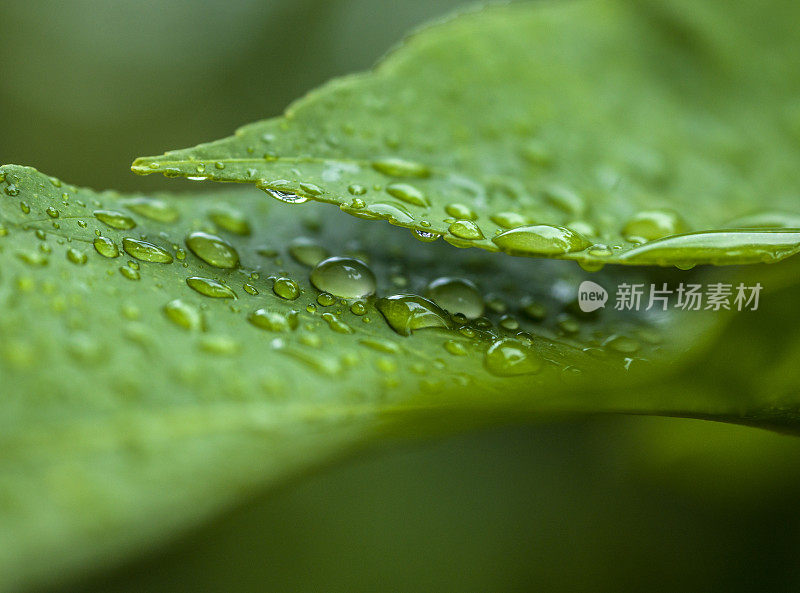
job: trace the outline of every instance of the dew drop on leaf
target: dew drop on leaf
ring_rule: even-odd
[[[390,195],[409,204],[421,207],[426,207],[430,206],[430,202],[419,189],[409,184],[403,183],[392,183],[387,186],[385,191]]]
[[[357,259],[345,257],[331,257],[322,261],[311,271],[310,276],[311,283],[318,289],[338,297],[348,299],[356,299],[373,295],[376,289],[376,280],[374,275],[367,265]]]
[[[288,316],[278,312],[262,308],[255,311],[248,316],[248,321],[253,325],[261,329],[274,332],[287,332],[292,330],[297,326],[296,313]]]
[[[233,268],[237,266],[239,262],[239,257],[238,253],[234,247],[224,239],[218,236],[198,231],[190,234],[186,237],[185,242],[188,248],[199,258],[210,265],[220,268]]]
[[[204,322],[202,312],[195,306],[180,299],[175,299],[164,305],[163,310],[167,318],[176,325],[188,330],[204,330]]]
[[[313,240],[305,237],[296,237],[289,243],[288,250],[291,257],[300,264],[310,267],[314,267],[320,262],[329,256],[329,251]]]
[[[139,260],[154,263],[160,263],[167,264],[172,263],[173,259],[172,255],[164,249],[152,243],[146,241],[125,237],[123,240],[123,248],[126,253]]]
[[[191,288],[202,295],[214,298],[230,298],[235,299],[236,295],[234,291],[227,286],[216,280],[196,276],[187,278],[186,283]]]
[[[290,278],[285,277],[281,277],[276,279],[273,286],[273,292],[280,297],[287,300],[294,300],[298,298],[300,294],[300,289],[297,283]]]
[[[689,229],[678,213],[670,210],[649,210],[637,213],[626,222],[622,230],[622,234],[626,240],[635,242],[650,241],[677,234],[684,233]]]
[[[120,254],[119,249],[112,239],[102,236],[96,236],[93,242],[95,250],[101,255],[108,258],[117,258]]]
[[[532,348],[520,340],[513,338],[504,338],[493,342],[485,354],[485,364],[488,371],[497,376],[510,376],[532,374],[539,372],[542,367],[542,360]]]
[[[474,319],[480,317],[484,310],[484,300],[476,285],[468,280],[459,278],[441,277],[430,282],[425,289],[426,296],[440,307],[453,314],[460,313],[468,319]]]
[[[472,240],[483,239],[484,236],[479,227],[473,222],[469,220],[458,220],[452,223],[451,223],[448,229],[450,233],[459,238],[467,240]]]
[[[96,210],[92,213],[97,219],[112,228],[120,230],[129,230],[135,227],[136,223],[131,217],[117,211],[109,210]]]
[[[449,329],[452,325],[446,312],[433,302],[418,295],[395,295],[378,299],[375,305],[384,317],[391,328],[400,335],[407,336],[416,330],[436,327]]]
[[[84,252],[74,248],[69,248],[66,253],[67,259],[71,262],[77,265],[82,265],[87,263],[88,259],[87,255]]]
[[[122,202],[125,207],[138,214],[156,222],[167,223],[172,223],[177,221],[179,217],[179,213],[176,208],[164,200],[154,199],[143,197],[139,197],[126,200]]]
[[[592,245],[585,237],[567,228],[547,225],[529,225],[506,231],[491,239],[501,250],[513,255],[553,255],[564,254],[583,250]]]
[[[386,175],[396,177],[425,178],[430,176],[430,169],[423,164],[416,162],[403,159],[391,157],[377,160],[372,163],[372,167],[377,171]]]

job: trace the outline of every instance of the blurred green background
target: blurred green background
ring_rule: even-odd
[[[597,418],[527,427],[507,427],[431,441],[391,443],[296,480],[135,561],[108,558],[115,568],[63,585],[69,591],[642,591],[646,590],[743,591],[800,589],[800,517],[796,510],[800,489],[800,440],[753,429],[679,419]],[[238,0],[214,1],[2,0],[0,40],[0,161],[31,165],[81,186],[130,190],[182,189],[181,181],[134,177],[128,170],[132,158],[225,136],[244,123],[278,114],[290,101],[334,76],[368,68],[411,27],[447,12],[459,2],[446,0]]]

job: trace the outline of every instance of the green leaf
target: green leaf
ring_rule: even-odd
[[[454,18],[415,33],[371,72],[333,81],[291,105],[284,116],[247,125],[230,138],[135,161],[133,171],[253,184],[287,202],[311,199],[338,205],[346,213],[412,229],[427,239],[440,236],[454,245],[522,255],[572,259],[592,267],[608,262],[637,265],[735,264],[776,261],[800,251],[800,167],[800,104],[798,100],[800,39],[789,23],[797,23],[798,11],[794,3],[773,1],[758,10],[744,2],[646,2],[633,4],[608,0],[500,5]]]
[[[201,520],[261,488],[389,431],[440,433],[458,425],[549,413],[618,411],[774,422],[773,400],[720,393],[666,392],[650,398],[645,386],[654,381],[666,388],[671,374],[706,347],[728,315],[615,311],[612,307],[585,316],[575,309],[576,288],[588,275],[568,262],[501,258],[478,251],[453,251],[448,245],[427,245],[362,221],[329,220],[323,206],[283,207],[254,192],[235,190],[183,196],[130,196],[76,188],[26,167],[0,166],[0,336],[0,453],[0,590],[50,578],[123,556]],[[339,293],[355,285],[331,272],[330,265],[308,266],[326,255],[361,257],[376,277],[377,297],[343,300],[315,288],[310,281]],[[679,272],[642,269],[621,276],[606,270],[590,277],[600,284],[668,279]],[[475,319],[449,314],[419,295],[426,295]],[[794,414],[776,413],[793,428]],[[430,283],[454,275],[461,283]],[[403,317],[405,302],[418,316]]]

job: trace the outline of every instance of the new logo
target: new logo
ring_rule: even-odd
[[[588,313],[604,307],[608,299],[608,293],[603,287],[594,282],[586,280],[581,283],[578,290],[578,303],[581,311]]]

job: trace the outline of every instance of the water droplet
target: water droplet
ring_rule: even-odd
[[[138,270],[132,268],[127,266],[121,266],[119,269],[120,273],[126,278],[130,280],[139,280],[141,276]]]
[[[173,259],[172,255],[162,248],[152,243],[145,241],[129,238],[123,238],[123,248],[126,253],[135,258],[144,261],[155,263],[160,263],[167,264],[172,263]]]
[[[473,222],[469,220],[459,220],[451,223],[448,229],[450,233],[459,238],[469,240],[483,239],[484,236],[479,227]]]
[[[9,184],[4,190],[7,195],[12,197],[17,196],[20,192],[19,188],[15,185],[11,184]]]
[[[458,356],[464,356],[468,354],[468,350],[464,343],[460,341],[454,340],[447,340],[444,344],[444,348],[451,354]]]
[[[224,335],[210,335],[201,337],[198,343],[200,349],[211,354],[226,356],[231,356],[237,354],[240,349],[240,344],[232,337]]]
[[[450,328],[451,324],[445,311],[431,301],[420,296],[414,295],[396,295],[378,299],[375,304],[391,328],[399,334],[405,336],[410,335],[413,331],[428,328]]]
[[[365,303],[361,301],[357,301],[352,303],[350,307],[350,311],[355,315],[361,316],[365,314],[367,310]]]
[[[388,176],[399,177],[426,178],[430,176],[430,169],[426,166],[420,163],[398,158],[390,157],[388,158],[380,159],[373,162],[372,166],[375,170]]]
[[[108,258],[117,258],[120,254],[118,247],[111,239],[103,236],[96,236],[93,242],[95,250],[101,255]]]
[[[348,186],[348,190],[350,194],[358,196],[358,195],[362,195],[366,194],[368,190],[365,186],[357,184],[352,184]]]
[[[441,235],[437,233],[420,230],[413,230],[413,236],[417,239],[422,242],[429,243],[437,240]]]
[[[180,299],[175,299],[166,304],[163,308],[163,311],[169,320],[178,326],[188,330],[204,330],[204,321],[202,313],[199,308]]]
[[[291,241],[288,247],[289,254],[297,262],[310,267],[314,267],[320,262],[329,256],[329,251],[313,240],[305,237],[297,237]]]
[[[669,210],[650,210],[637,213],[627,221],[622,230],[622,234],[627,240],[635,242],[650,241],[685,232],[687,228],[686,224],[677,212]]]
[[[331,257],[322,261],[311,271],[310,278],[311,282],[316,288],[341,298],[350,299],[362,298],[374,294],[376,287],[376,279],[371,270],[362,262],[356,259],[343,257]]]
[[[338,333],[346,334],[350,334],[354,333],[353,328],[348,325],[340,320],[337,316],[330,312],[326,312],[321,315],[322,319],[326,321],[329,327],[334,331]]]
[[[244,283],[242,289],[247,293],[253,296],[257,296],[259,293],[258,289],[256,287],[249,283]]]
[[[312,196],[316,197],[320,196],[324,193],[322,189],[318,186],[311,183],[302,182],[298,185],[304,192]]]
[[[632,354],[638,352],[641,346],[637,341],[630,337],[618,335],[619,336],[612,336],[604,342],[604,345],[613,350],[619,353],[626,354]]]
[[[396,223],[407,224],[413,222],[414,218],[408,209],[403,206],[399,203],[380,202],[369,205],[369,212],[354,212],[355,215],[363,218],[378,219],[385,219]]]
[[[69,248],[66,253],[67,259],[71,262],[77,265],[82,265],[87,263],[88,259],[87,255],[84,252],[74,248]]]
[[[300,289],[297,283],[292,279],[284,277],[281,277],[276,279],[273,286],[273,292],[280,297],[287,300],[294,300],[300,296]]]
[[[248,316],[248,321],[255,326],[262,329],[274,332],[286,332],[291,331],[296,328],[297,324],[296,313],[292,313],[288,316],[281,313],[262,308],[255,311]]]
[[[205,262],[213,266],[220,268],[233,268],[237,266],[239,262],[239,255],[232,245],[220,237],[206,233],[197,231],[190,234],[186,237],[185,242],[188,248],[198,257]]]
[[[44,254],[38,253],[34,251],[19,252],[16,254],[19,259],[28,265],[33,266],[44,266],[49,263],[49,259]]]
[[[498,323],[499,326],[509,331],[515,331],[519,329],[520,325],[517,319],[510,315],[503,315],[500,319]]]
[[[500,212],[490,216],[490,220],[499,226],[507,229],[511,229],[526,225],[527,223],[526,218],[519,214],[514,212]]]
[[[217,207],[209,213],[209,217],[212,222],[220,228],[226,231],[243,236],[247,236],[251,234],[251,228],[249,223],[245,216],[237,210],[230,208]]]
[[[178,220],[179,216],[178,210],[169,203],[162,200],[143,197],[138,197],[122,201],[125,207],[138,214],[154,221],[164,223],[172,223]]]
[[[582,197],[573,190],[565,186],[559,185],[553,185],[544,190],[544,197],[554,206],[567,213],[575,215],[581,215],[585,210],[585,203]]]
[[[225,285],[218,281],[211,279],[199,277],[189,277],[186,281],[188,286],[197,292],[206,296],[214,298],[236,298],[235,292]]]
[[[506,231],[496,236],[492,240],[502,251],[514,255],[559,255],[584,250],[592,244],[581,235],[567,228],[547,225],[532,225],[520,227]]]
[[[476,212],[467,206],[459,203],[452,203],[445,206],[445,210],[447,214],[457,219],[475,221],[478,217]]]
[[[52,218],[58,218],[60,215],[59,211],[55,208],[51,206],[46,209],[46,214]]]
[[[96,210],[92,213],[97,219],[112,228],[120,230],[130,230],[136,226],[136,222],[131,217],[119,212],[110,210]]]
[[[481,316],[484,310],[484,301],[476,285],[470,281],[465,279],[446,277],[441,277],[430,282],[426,288],[426,296],[438,305],[452,314],[461,313],[468,319],[474,319]]]
[[[515,338],[504,338],[494,342],[487,351],[485,358],[485,364],[488,371],[497,376],[512,376],[538,373],[542,367],[542,360],[534,350],[527,344]]]
[[[326,292],[321,292],[317,297],[317,302],[322,306],[328,307],[332,305],[336,302],[336,298],[331,294]]]
[[[225,164],[221,161],[216,161],[214,164],[215,168],[219,170],[223,170],[225,168]]]
[[[430,202],[420,190],[411,185],[403,183],[392,183],[386,186],[386,192],[392,196],[405,202],[420,207],[429,207]]]
[[[304,196],[299,196],[294,193],[290,182],[283,180],[270,182],[263,180],[256,182],[256,187],[262,190],[272,197],[285,203],[294,204],[301,204],[307,202],[308,198]]]
[[[30,207],[28,203],[24,201],[20,201],[20,207],[21,211],[25,214],[29,214],[30,212]]]

